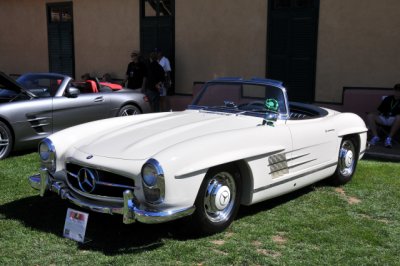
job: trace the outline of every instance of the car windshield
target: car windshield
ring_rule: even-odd
[[[56,93],[59,87],[63,80],[59,76],[43,75],[24,75],[17,79],[18,83],[27,90],[28,90],[35,95],[40,98],[53,97]]]
[[[1,84],[0,85],[0,102],[7,101],[9,101],[13,99],[18,96],[18,91],[17,93],[14,89],[10,89],[6,87]]]
[[[284,91],[280,88],[272,85],[248,83],[239,83],[235,82],[229,83],[215,82],[206,84],[199,94],[195,99],[188,109],[198,109],[210,111],[233,113],[239,113],[247,115],[263,116],[268,112],[275,112],[281,114],[286,114],[287,110],[285,103]]]

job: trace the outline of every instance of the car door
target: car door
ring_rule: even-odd
[[[51,134],[52,134],[52,99],[51,98],[34,99],[14,102],[9,104],[2,109],[2,115],[7,118],[11,125],[12,125],[16,141],[15,148],[24,147],[31,147],[36,145],[37,141]]]
[[[66,128],[83,123],[97,120],[106,118],[109,112],[109,108],[110,96],[105,93],[84,93],[86,94],[81,94],[74,98],[72,97],[63,96],[53,97],[53,133]]]
[[[266,125],[258,127],[260,139],[254,138],[252,142],[256,141],[255,145],[257,149],[263,147],[267,148],[265,153],[258,157],[252,158],[247,161],[252,171],[254,185],[253,183],[254,194],[253,197],[254,203],[265,199],[272,194],[268,191],[274,187],[284,179],[285,179],[289,172],[288,164],[292,153],[292,144],[291,133],[284,120],[278,120],[273,126]]]
[[[320,170],[334,165],[335,155],[337,159],[336,148],[336,132],[329,122],[321,118],[322,119],[294,120],[287,120],[284,125],[276,125],[274,132],[273,144],[283,148],[268,156],[266,161],[264,161],[257,167],[252,167],[252,169],[264,170],[260,167],[267,164],[267,174],[265,179],[255,178],[254,180],[253,203],[278,196],[313,182],[316,177],[314,176],[308,180],[309,176]],[[259,173],[258,176],[264,176]]]
[[[292,136],[293,144],[292,159],[293,171],[298,172],[308,169],[315,168],[317,165],[322,166],[327,163],[332,163],[337,157],[337,134],[334,127],[328,118],[317,118],[315,119],[293,120],[288,120],[287,124]]]

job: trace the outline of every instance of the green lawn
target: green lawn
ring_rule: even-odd
[[[238,217],[230,227],[223,233],[196,239],[191,239],[180,230],[181,222],[174,222],[158,225],[122,224],[122,217],[90,213],[86,236],[92,241],[85,244],[80,244],[62,237],[66,210],[71,205],[55,196],[41,198],[28,184],[27,177],[37,172],[38,166],[37,154],[33,153],[13,157],[0,162],[0,265],[13,265],[18,264],[37,265],[64,264],[119,265],[134,264],[157,265],[173,264],[194,265],[246,264],[253,265],[279,264],[304,265],[400,265],[400,164],[369,161],[361,161],[352,182],[337,188],[322,184],[312,186],[283,197],[248,207],[242,206]]]

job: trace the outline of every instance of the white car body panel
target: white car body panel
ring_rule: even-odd
[[[62,174],[66,168],[66,163],[74,163],[80,166],[113,173],[135,180],[134,196],[140,204],[138,208],[148,208],[160,210],[167,213],[193,208],[200,188],[207,173],[214,167],[233,163],[240,169],[242,180],[240,204],[249,205],[287,193],[333,175],[337,167],[340,147],[343,139],[350,135],[358,140],[356,160],[362,158],[366,148],[366,128],[363,120],[354,114],[342,113],[327,109],[321,110],[325,114],[307,119],[279,119],[271,124],[259,117],[248,115],[243,112],[221,112],[193,109],[180,112],[162,113],[107,119],[80,125],[64,130],[52,135],[48,138],[56,148],[56,173]],[[164,198],[159,204],[149,204],[146,200],[141,172],[143,165],[149,160],[155,160],[161,165],[165,184]],[[82,197],[87,197],[94,201],[123,203],[122,196],[119,200],[91,195],[74,190]],[[280,114],[283,118],[287,114]]]

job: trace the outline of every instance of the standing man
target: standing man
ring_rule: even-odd
[[[165,81],[165,74],[163,69],[157,60],[157,55],[154,51],[150,55],[150,63],[148,69],[147,90],[147,94],[149,98],[153,111],[154,112],[159,112],[160,110],[160,91],[162,88],[163,84]]]
[[[164,70],[165,74],[165,81],[163,82],[163,86],[160,92],[160,105],[161,111],[166,111],[166,97],[168,94],[168,89],[169,91],[172,85],[171,76],[171,68],[169,60],[163,55],[162,51],[157,51],[157,56],[158,62]]]
[[[144,93],[147,76],[147,69],[145,64],[141,58],[139,51],[133,51],[131,54],[131,60],[132,60],[128,65],[126,73],[126,78],[124,82],[125,84],[127,81],[126,87],[136,90],[137,90]]]

